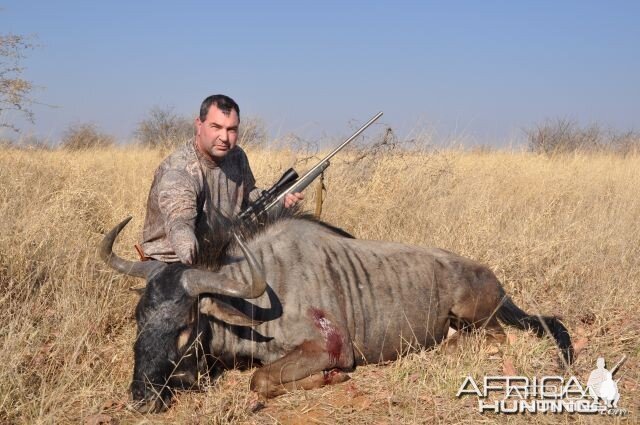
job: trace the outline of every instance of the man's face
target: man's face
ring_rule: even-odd
[[[233,109],[227,114],[219,109],[214,103],[209,109],[207,116],[205,121],[201,121],[199,117],[196,120],[196,144],[199,151],[210,159],[217,162],[226,156],[228,152],[236,146],[238,134],[239,118],[237,112]]]

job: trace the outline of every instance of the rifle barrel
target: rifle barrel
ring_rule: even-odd
[[[383,112],[379,112],[366,123],[344,142],[336,148],[323,159],[321,163],[329,160],[338,152],[342,149],[349,143],[358,136],[374,122],[383,115]]]
[[[295,190],[303,190],[311,182],[308,178],[321,168],[323,170],[328,167],[330,159],[337,153],[345,147],[345,146],[356,138],[374,122],[383,115],[383,112],[379,112],[362,126],[341,144],[315,165],[301,177],[290,187],[275,198],[264,210],[268,211],[287,195]],[[304,187],[300,188],[300,183],[302,183],[306,183]],[[311,180],[315,179],[315,175]]]

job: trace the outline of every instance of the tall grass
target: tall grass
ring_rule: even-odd
[[[322,218],[362,238],[399,241],[418,245],[439,246],[489,264],[518,304],[528,311],[561,315],[581,349],[572,372],[585,381],[598,356],[604,355],[610,365],[625,353],[629,358],[620,373],[620,406],[630,410],[637,421],[639,398],[640,323],[637,318],[640,275],[640,157],[574,154],[550,157],[522,152],[471,153],[456,150],[439,152],[388,153],[353,162],[347,154],[336,160],[326,175],[327,194]],[[135,334],[133,312],[138,296],[127,288],[142,282],[110,272],[97,258],[95,250],[105,231],[130,213],[135,219],[120,238],[115,251],[134,260],[133,246],[141,232],[146,198],[154,169],[168,151],[137,148],[109,148],[75,152],[4,149],[0,150],[0,408],[0,423],[137,422],[145,419],[126,408]],[[181,393],[168,413],[148,418],[152,423],[246,422],[319,423],[471,423],[481,420],[589,423],[594,417],[541,415],[525,417],[479,416],[471,399],[456,399],[455,394],[465,375],[501,374],[507,358],[522,375],[560,374],[553,344],[518,331],[509,331],[509,343],[496,349],[473,337],[458,347],[411,354],[390,365],[359,367],[345,385],[280,396],[257,414],[247,412],[253,397],[248,388],[249,372],[231,371],[204,393]],[[299,159],[295,152],[254,150],[247,151],[259,184],[266,188]],[[307,206],[313,210],[313,191],[307,191]]]

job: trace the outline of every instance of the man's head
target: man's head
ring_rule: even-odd
[[[604,368],[605,366],[605,359],[601,357],[600,356],[597,360],[597,368],[600,369]]]
[[[230,150],[236,146],[238,135],[238,130],[240,115],[239,107],[234,100],[224,95],[213,95],[206,98],[202,103],[199,116],[195,121],[196,131],[196,146],[201,153],[210,159],[217,162],[224,158]]]

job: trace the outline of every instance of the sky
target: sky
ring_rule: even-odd
[[[380,122],[393,128],[401,136],[428,130],[437,140],[461,139],[470,144],[508,145],[523,139],[524,130],[549,119],[566,118],[584,125],[596,123],[616,131],[640,130],[640,2],[634,1],[331,1],[104,1],[0,1],[0,32],[35,36],[38,45],[23,62],[25,76],[36,85],[35,126],[15,120],[24,132],[55,140],[72,124],[90,122],[121,140],[130,140],[137,125],[153,107],[171,108],[180,115],[195,116],[203,99],[210,94],[224,93],[238,101],[243,116],[261,117],[275,137],[291,133],[311,138],[344,136],[379,111],[385,112]]]

